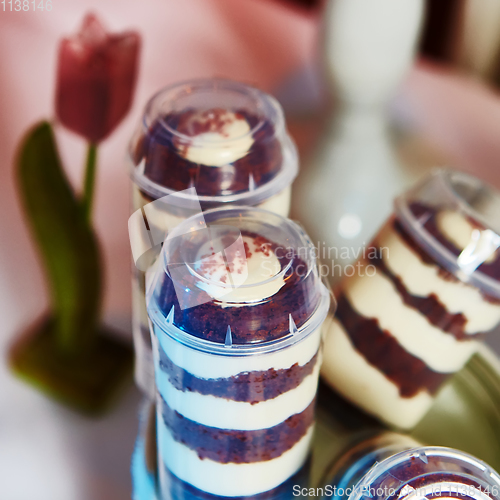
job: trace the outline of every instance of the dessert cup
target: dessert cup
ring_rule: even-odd
[[[330,497],[335,500],[347,500],[354,492],[355,487],[363,478],[373,466],[401,452],[420,447],[421,444],[409,436],[392,432],[380,431],[371,434],[366,433],[355,441],[350,443],[333,461],[325,471],[323,476],[318,483],[320,488],[323,488],[323,493],[315,496]]]
[[[289,220],[270,212],[254,208],[237,207],[211,210],[187,219],[171,231],[165,242],[147,296],[147,304],[152,333],[157,395],[158,465],[162,498],[275,496],[283,493],[290,485],[290,478],[301,471],[307,461],[314,423],[314,413],[321,354],[321,326],[330,307],[330,295],[318,276],[313,246],[301,228]]]
[[[140,217],[131,218],[130,234],[141,235],[133,238],[134,254],[143,255],[133,270],[133,329],[136,354],[136,382],[148,395],[154,397],[154,378],[150,340],[145,303],[145,272],[154,262],[166,233],[191,215],[220,206],[237,205],[258,206],[287,217],[290,206],[290,186],[297,174],[298,162],[295,146],[287,133],[282,109],[274,98],[250,86],[226,80],[196,80],[167,87],[155,95],[147,104],[143,119],[130,144],[130,159],[132,183],[132,212],[141,211],[147,222]],[[147,231],[133,226],[147,224]]]
[[[355,266],[356,272],[342,281],[337,291],[338,309],[336,318],[329,320],[325,342],[325,360],[321,372],[327,382],[345,397],[372,415],[392,426],[409,429],[416,425],[432,405],[434,395],[448,378],[463,367],[476,351],[480,340],[500,323],[500,194],[473,177],[456,171],[439,170],[396,200],[394,214],[383,227]]]

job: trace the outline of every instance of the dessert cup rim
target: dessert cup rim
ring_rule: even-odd
[[[435,171],[436,178],[438,178],[444,188],[456,201],[461,210],[475,220],[479,221],[482,224],[488,229],[500,235],[500,227],[496,227],[483,216],[480,212],[475,209],[455,190],[454,185],[456,179],[462,179],[481,186],[481,190],[487,191],[500,201],[500,192],[487,183],[476,177],[467,173],[451,169],[442,168]]]
[[[500,475],[486,463],[479,459],[465,452],[447,447],[435,446],[422,446],[403,451],[383,460],[372,467],[363,477],[356,486],[355,491],[350,495],[349,500],[358,500],[364,496],[361,492],[370,488],[374,481],[384,474],[389,473],[393,467],[400,465],[411,459],[419,459],[424,455],[427,457],[437,457],[445,460],[448,459],[458,460],[476,470],[479,477],[482,481],[488,481],[489,485],[497,486],[500,495]],[[456,471],[442,471],[443,473],[452,472],[456,475],[466,474]],[[409,480],[403,480],[400,485],[406,484]],[[492,499],[499,498],[499,495],[493,495]],[[432,471],[437,473],[440,471]]]
[[[145,109],[143,123],[146,130],[152,123],[153,107],[162,99],[164,95],[177,90],[181,94],[182,90],[191,87],[191,93],[195,94],[197,90],[203,89],[210,90],[229,90],[253,98],[257,110],[262,111],[267,105],[276,112],[276,121],[273,120],[273,127],[276,134],[280,135],[284,133],[285,125],[284,114],[277,100],[272,96],[253,86],[234,80],[222,78],[198,78],[196,79],[186,80],[163,87],[152,96],[147,103]],[[219,141],[206,141],[214,146],[218,146],[240,140],[257,132],[263,125],[265,121],[259,116],[259,122],[253,126],[251,130],[240,136]],[[159,118],[160,122],[169,133],[182,140],[191,141],[193,137],[170,127],[162,118]]]
[[[195,349],[226,355],[248,355],[275,351],[297,342],[319,327],[324,320],[330,308],[330,293],[318,274],[315,286],[319,288],[320,296],[318,303],[309,317],[295,332],[290,332],[282,337],[274,340],[243,344],[234,344],[229,348],[222,343],[214,342],[196,337],[176,327],[173,323],[158,306],[154,291],[159,277],[168,272],[166,268],[167,241],[190,232],[186,229],[201,227],[200,222],[206,223],[219,224],[225,223],[229,226],[233,221],[244,221],[261,223],[267,217],[269,222],[279,227],[286,225],[285,233],[291,243],[289,248],[297,249],[303,247],[312,250],[312,243],[303,229],[293,221],[275,213],[259,208],[244,206],[229,207],[212,209],[190,217],[174,228],[167,238],[161,256],[161,265],[156,272],[156,276],[148,290],[147,295],[148,314],[152,322],[164,332],[179,341]],[[304,279],[316,270],[316,259],[308,255],[304,260],[308,267],[307,272],[303,277]],[[245,301],[237,304],[252,307],[255,303]],[[285,312],[293,318],[293,310]],[[234,224],[235,228],[241,231],[241,225]],[[262,285],[258,283],[249,287]],[[223,325],[224,328],[232,325]]]
[[[321,291],[321,299],[317,306],[308,319],[295,331],[275,340],[244,344],[234,344],[227,346],[223,343],[214,342],[194,336],[177,327],[173,322],[168,322],[165,316],[159,308],[153,294],[148,301],[148,314],[151,322],[159,331],[154,332],[167,335],[175,341],[179,342],[185,346],[204,353],[229,357],[241,357],[245,356],[269,354],[291,346],[303,340],[320,328],[327,315],[330,308],[330,296],[324,284],[320,281]]]
[[[289,187],[298,175],[298,154],[295,143],[287,133],[284,137],[285,144],[281,169],[271,180],[251,190],[230,194],[208,195],[193,195],[171,189],[148,179],[144,174],[144,158],[137,167],[128,154],[128,161],[132,182],[155,200],[169,195],[169,203],[177,207],[189,209],[196,208],[199,203],[210,205],[215,204],[220,205],[237,204],[254,205],[265,201]],[[222,167],[209,167],[213,169]]]
[[[278,220],[282,226],[286,224],[287,228],[290,232],[291,237],[302,240],[304,247],[312,247],[312,243],[307,235],[300,226],[293,221],[276,213],[256,207],[242,206],[233,206],[219,207],[196,214],[183,221],[170,232],[166,241],[171,238],[179,237],[186,233],[182,226],[194,225],[197,218],[202,222],[214,215],[223,214],[227,214],[226,220],[231,218],[231,214],[244,213],[239,219],[245,219],[249,221],[259,221],[257,215],[272,217]],[[239,285],[237,289],[250,289],[264,285],[284,276],[292,265],[293,259],[291,259],[289,263],[275,275],[265,280],[256,283]],[[226,288],[233,289],[234,286],[210,279],[202,275],[192,267],[191,263],[185,262],[187,269],[194,277],[207,284],[211,284],[221,288]],[[305,262],[308,266],[307,273],[301,278],[305,279],[314,269],[317,261],[311,262],[310,258]],[[162,252],[162,271],[170,276],[165,259],[165,252]],[[231,226],[231,220],[226,224],[220,224],[222,226],[233,227],[238,230],[241,230],[235,226]],[[213,226],[220,226],[217,223]]]

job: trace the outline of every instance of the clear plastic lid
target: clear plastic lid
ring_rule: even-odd
[[[211,210],[192,217],[177,226],[169,235],[164,243],[157,272],[147,295],[149,317],[155,326],[176,340],[196,349],[230,355],[242,355],[273,351],[296,343],[320,327],[330,307],[330,294],[318,275],[314,248],[304,231],[292,221],[265,210],[245,207],[236,207]]]
[[[320,485],[327,484],[336,487],[336,493],[335,498],[348,498],[354,487],[374,465],[400,452],[420,446],[419,443],[409,436],[390,432],[380,432],[373,434],[372,430],[367,438],[366,433],[361,434],[360,438],[356,443],[349,442],[347,450],[334,460],[331,468],[327,469],[323,478],[319,483]],[[323,498],[327,498],[326,494]]]
[[[439,169],[428,176],[419,184],[398,198],[395,203],[396,215],[404,233],[409,235],[413,243],[422,249],[421,257],[425,260],[431,259],[463,281],[473,284],[490,297],[496,299],[500,299],[500,193],[473,176],[453,170]]]
[[[449,500],[453,499],[462,500],[481,500],[500,499],[500,476],[488,465],[470,455],[453,449],[441,447],[422,447],[404,451],[384,460],[373,467],[356,486],[349,498],[351,500],[369,499],[376,500],[422,500],[438,498]]]
[[[130,153],[133,180],[146,197],[153,199],[195,187],[204,209],[214,207],[223,203],[238,203],[244,205],[255,205],[269,198],[291,184],[298,172],[298,161],[296,149],[286,130],[282,108],[273,97],[257,89],[241,83],[219,79],[203,79],[177,84],[159,91],[147,104],[142,122],[130,144]],[[190,197],[186,195],[177,195],[177,202],[180,207],[190,208]]]

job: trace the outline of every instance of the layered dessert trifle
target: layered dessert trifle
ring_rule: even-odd
[[[396,201],[394,214],[383,227],[358,263],[354,275],[344,279],[337,290],[338,311],[336,317],[328,321],[325,343],[325,358],[322,374],[328,383],[349,400],[386,423],[401,428],[413,428],[430,408],[434,396],[445,380],[464,366],[477,349],[477,342],[500,323],[500,195],[474,178],[458,172],[438,170]]]
[[[449,500],[496,500],[500,498],[500,475],[485,463],[472,456],[457,450],[441,447],[419,447],[400,452],[379,462],[371,468],[366,464],[367,471],[363,478],[354,487],[349,500],[371,499],[376,500],[430,500],[439,498]]]
[[[321,358],[321,327],[330,307],[330,295],[318,276],[313,247],[301,229],[289,220],[265,210],[239,207],[212,210],[188,219],[172,230],[164,243],[157,270],[147,300],[152,332],[157,394],[157,422],[160,483],[162,498],[271,497],[291,494],[292,477],[301,473],[307,460],[314,423],[315,403]]]
[[[131,228],[137,253],[143,254],[140,266],[133,271],[133,322],[134,338],[137,355],[136,379],[140,387],[150,394],[154,391],[151,350],[145,305],[145,270],[153,263],[159,252],[158,235],[164,235],[187,217],[202,211],[220,206],[235,205],[258,206],[287,217],[290,205],[290,186],[297,173],[298,165],[296,150],[286,130],[283,111],[274,98],[252,87],[239,83],[225,80],[209,79],[178,84],[161,91],[152,98],[146,107],[143,119],[130,145],[130,157],[132,180],[132,211],[141,210],[144,220],[140,217],[132,219],[141,227]],[[147,231],[141,229],[145,223]]]

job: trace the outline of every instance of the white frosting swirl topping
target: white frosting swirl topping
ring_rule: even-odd
[[[231,305],[244,305],[249,302],[256,302],[270,297],[277,293],[285,283],[282,275],[279,275],[281,268],[280,262],[268,243],[263,238],[248,236],[240,236],[234,243],[220,252],[215,252],[210,242],[200,248],[196,261],[195,270],[207,281],[200,281],[198,286],[214,298],[221,300]]]
[[[190,136],[189,143],[182,142],[179,149],[180,155],[191,162],[208,166],[221,167],[232,163],[246,156],[254,142],[249,122],[242,115],[231,111],[219,109],[213,109],[192,114],[181,126],[178,131]]]

